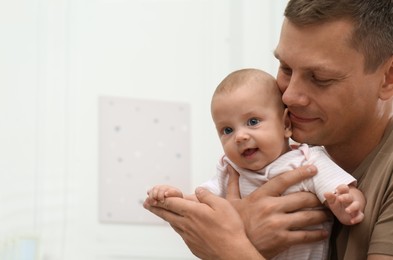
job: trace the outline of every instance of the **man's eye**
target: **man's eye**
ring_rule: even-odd
[[[291,69],[288,67],[282,65],[281,64],[280,69],[285,75],[291,76],[292,74],[292,69]]]
[[[247,125],[252,126],[257,125],[260,121],[260,120],[256,118],[252,118],[248,120]]]
[[[231,134],[233,131],[233,129],[229,127],[225,127],[223,130],[223,134],[226,135]]]
[[[315,84],[322,86],[327,86],[331,85],[334,81],[333,79],[321,79],[314,76],[313,75],[312,79]]]

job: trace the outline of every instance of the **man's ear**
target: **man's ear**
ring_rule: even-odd
[[[290,138],[292,135],[292,127],[290,119],[288,113],[288,108],[285,108],[283,116],[284,128],[284,135],[286,138]]]
[[[393,95],[393,56],[391,56],[387,61],[384,66],[384,81],[381,87],[380,91],[379,98],[383,100],[387,100],[391,98]]]

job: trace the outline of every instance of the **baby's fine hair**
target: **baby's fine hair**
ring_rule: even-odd
[[[226,76],[217,87],[213,95],[212,102],[214,101],[214,97],[221,94],[227,94],[232,92],[240,88],[264,88],[266,95],[269,95],[269,100],[274,102],[275,105],[279,108],[285,108],[281,98],[282,95],[277,85],[276,81],[274,77],[268,73],[258,69],[252,68],[247,68],[235,71]]]

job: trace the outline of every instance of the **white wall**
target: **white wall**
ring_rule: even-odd
[[[209,110],[210,96],[221,79],[232,70],[244,67],[258,67],[275,74],[276,66],[272,53],[277,41],[285,0],[260,1],[256,0],[80,0],[0,0],[0,72],[0,119],[0,259],[90,260],[97,259],[194,259],[179,236],[167,226],[101,224],[98,220],[98,110],[98,97],[103,95],[186,102],[191,105],[192,159],[191,172],[192,188],[214,174],[216,160],[221,151],[211,119]],[[37,243],[38,254],[27,253],[35,250],[22,243],[27,241]]]

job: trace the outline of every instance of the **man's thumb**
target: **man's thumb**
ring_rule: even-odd
[[[228,172],[228,181],[226,199],[229,200],[240,199],[239,179],[239,175],[238,172],[229,165],[228,166],[227,170]]]
[[[196,195],[198,200],[202,203],[209,204],[209,198],[212,194],[213,195],[210,191],[206,189],[201,187],[197,187],[195,191],[195,195]]]

